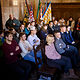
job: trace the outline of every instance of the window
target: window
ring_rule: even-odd
[[[13,5],[16,6],[18,5],[18,0],[13,0]]]

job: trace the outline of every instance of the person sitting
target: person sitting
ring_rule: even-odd
[[[62,66],[64,66],[64,78],[78,78],[78,76],[76,76],[73,69],[72,70],[72,65],[70,59],[64,56],[61,56],[56,50],[54,44],[54,39],[53,35],[49,34],[48,34],[46,38],[47,45],[45,47],[45,54],[47,57],[47,61],[48,65],[52,65],[54,68],[54,61],[57,65]],[[69,72],[69,75],[66,74]]]
[[[67,57],[70,57],[71,61],[72,59],[73,67],[77,68],[78,64],[80,60],[79,54],[77,49],[73,46],[69,45],[66,45],[62,39],[61,40],[61,36],[60,32],[56,31],[54,34],[55,36],[55,45],[56,49],[59,53],[59,54],[63,55]]]
[[[37,30],[40,31],[44,23],[43,24],[43,20],[40,20],[40,21],[37,27]]]
[[[60,31],[60,25],[59,27],[58,23],[56,19],[53,24],[54,32],[56,31]]]
[[[70,16],[68,21],[67,22],[67,26],[70,26],[71,28],[72,33],[74,30],[75,22],[71,16]]]
[[[13,40],[16,40],[17,43],[19,43],[19,32],[18,34],[14,28],[10,28],[9,30],[13,35]]]
[[[19,45],[21,49],[22,50],[21,55],[24,60],[28,60],[35,63],[35,60],[33,48],[30,44],[26,39],[26,34],[24,33],[20,33],[19,38],[20,38]],[[38,55],[37,53],[37,57],[40,57],[39,53]]]
[[[18,19],[14,18],[13,14],[10,14],[9,17],[9,19],[7,20],[5,25],[7,29],[11,28],[12,26],[17,32],[19,28],[21,23],[20,22]]]
[[[53,21],[49,21],[48,30],[49,35],[50,34],[54,34],[54,32]]]
[[[65,25],[61,25],[60,28],[60,32],[62,40],[66,43],[68,43],[66,41],[65,34],[66,30],[66,26]]]
[[[30,34],[30,22],[28,22],[27,24],[26,22],[25,33],[27,36]]]
[[[67,26],[66,29],[65,36],[66,40],[66,44],[75,45],[75,42],[72,35],[71,27],[69,26]]]
[[[13,40],[13,34],[11,32],[7,31],[5,35],[5,40],[6,38],[5,43],[4,41],[2,48],[3,46],[3,51],[4,55],[5,65],[9,73],[10,70],[10,72],[13,77],[12,77],[10,76],[11,75],[7,73],[9,76],[10,77],[12,78],[11,79],[15,78],[16,80],[18,76],[18,79],[21,80],[28,80],[28,77],[30,73],[31,69],[31,65],[28,63],[22,60],[20,60],[19,56],[21,52],[22,52],[20,47],[19,46],[16,41]],[[16,75],[17,77],[15,77]]]
[[[18,33],[23,32],[24,32],[25,27],[24,24],[21,24],[18,30]]]
[[[48,34],[47,26],[48,27],[45,23],[42,27],[40,32],[41,36],[42,37],[40,37],[42,41],[43,39],[45,43],[46,41],[46,37]]]
[[[59,25],[66,25],[66,22],[64,18],[60,18],[59,23]]]
[[[28,37],[27,39],[28,41],[31,45],[32,46],[36,45],[34,46],[36,46],[40,44],[40,40],[37,36],[36,34],[37,30],[36,30],[35,26],[32,26],[30,27],[31,33]]]
[[[77,49],[78,48],[77,46],[76,47],[72,45],[67,44],[66,36],[65,36],[66,35],[66,26],[65,25],[62,25],[60,26],[60,34],[61,34],[61,37],[65,44],[69,45],[70,48],[72,51],[75,51],[76,54],[79,55],[79,53]],[[76,48],[77,47],[77,48]]]
[[[31,24],[31,26],[35,26],[36,25],[35,21],[32,21]]]

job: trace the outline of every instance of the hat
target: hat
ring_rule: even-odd
[[[35,30],[35,26],[31,26],[30,29],[31,30]]]

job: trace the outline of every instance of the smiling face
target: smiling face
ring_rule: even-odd
[[[12,34],[8,34],[10,35],[6,36],[6,40],[11,41],[13,40],[13,35]]]
[[[23,41],[27,40],[26,39],[26,35],[25,34],[23,35],[19,38]]]

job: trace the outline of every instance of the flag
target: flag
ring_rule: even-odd
[[[36,20],[37,13],[36,4],[36,0],[34,0],[34,19]]]
[[[39,0],[38,7],[37,14],[37,18],[38,20],[39,15],[40,3],[41,3],[40,0]]]
[[[27,6],[28,4],[26,2],[26,0],[25,0],[25,4],[23,5],[25,5],[24,10],[24,18],[23,23],[25,26],[27,21],[28,23],[29,14]]]
[[[50,2],[42,18],[43,18],[44,23],[46,24],[50,23],[48,22],[52,20],[51,9],[51,2]]]
[[[40,5],[40,20],[43,20],[42,15],[42,2]]]
[[[28,13],[29,16],[29,11],[30,11],[27,0],[25,0],[26,5]]]
[[[43,9],[42,14],[44,15],[45,12],[47,8],[47,0],[46,1],[46,2]]]
[[[29,18],[29,22],[30,22],[34,21],[33,11],[32,4],[31,7]]]

